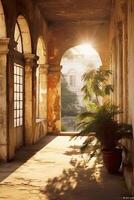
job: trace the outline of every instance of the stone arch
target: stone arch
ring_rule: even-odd
[[[61,61],[62,68],[61,75],[61,120],[62,128],[64,127],[67,132],[68,131],[76,131],[76,128],[75,117],[80,110],[79,109],[83,107],[83,91],[82,93],[81,89],[83,86],[83,82],[81,78],[83,74],[90,70],[99,68],[102,64],[101,58],[97,50],[89,43],[81,43],[66,50],[63,55]],[[67,102],[66,93],[63,92],[66,91],[67,88],[69,93],[70,90],[70,96],[72,91],[72,98],[68,98],[69,104],[65,102]],[[76,102],[79,106],[78,110],[73,106]],[[67,83],[68,87],[65,87]],[[77,100],[75,100],[76,98],[77,96]]]
[[[23,17],[25,16],[19,15],[17,19],[17,22],[19,26],[21,33],[22,37],[23,51],[25,54],[30,53],[32,52],[31,39],[29,27],[27,22],[25,18]]]
[[[1,0],[0,1],[0,38],[5,38],[6,36],[6,28],[5,19],[4,12]]]

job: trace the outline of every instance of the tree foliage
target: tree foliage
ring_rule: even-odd
[[[78,113],[78,107],[79,109],[78,101],[76,93],[73,92],[69,89],[68,84],[63,74],[62,73],[62,77],[61,82],[62,82],[61,87],[61,94],[62,92],[61,99],[62,104],[61,109],[61,115],[64,116],[76,116]]]
[[[112,85],[108,83],[108,81],[111,75],[111,71],[109,70],[98,69],[98,70],[93,69],[93,70],[90,71],[85,73],[82,78],[84,82],[84,87],[83,85],[82,91],[83,91],[85,95],[84,98],[86,106],[86,107],[90,109],[95,107],[100,104],[100,100],[104,97],[109,96],[112,91],[113,93],[113,87]]]

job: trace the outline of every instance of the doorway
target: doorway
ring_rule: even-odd
[[[84,95],[81,89],[83,85],[82,77],[85,72],[94,69],[96,69],[102,65],[100,57],[96,50],[89,44],[88,43],[86,44],[82,44],[69,49],[65,52],[62,58],[61,63],[62,67],[61,76],[61,131],[64,132],[76,132],[77,130],[77,123],[76,118],[78,114],[84,111],[85,107],[83,101],[83,97]]]

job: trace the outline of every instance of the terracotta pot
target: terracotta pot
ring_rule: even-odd
[[[110,150],[103,149],[102,152],[104,165],[108,171],[110,173],[115,174],[113,173],[118,173],[119,169],[121,165],[122,159],[122,150],[118,148],[114,148],[116,149]]]

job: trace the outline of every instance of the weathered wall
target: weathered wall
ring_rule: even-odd
[[[123,112],[119,119],[120,121],[127,122],[128,118],[128,78],[127,51],[127,2],[124,0],[118,0],[120,1],[115,1],[115,5],[114,3],[113,8],[111,19],[110,34],[110,42],[111,62],[111,66],[113,73],[114,94],[113,99],[114,103],[118,105]]]
[[[134,80],[134,43],[134,6],[134,1],[132,0],[128,0],[128,117],[130,124],[131,122],[134,130],[134,111],[133,107],[134,101],[134,92],[133,88]],[[129,140],[127,144],[128,148],[128,153],[130,165],[126,166],[125,171],[125,175],[128,187],[132,194],[134,195],[134,140],[130,141]]]
[[[15,1],[17,0],[10,1],[6,0],[2,0],[4,11],[6,28],[0,27],[4,30],[7,29],[7,38],[9,38],[9,52],[7,56],[7,61],[6,59],[6,55],[2,58],[0,52],[1,70],[3,66],[6,73],[4,74],[5,78],[2,83],[7,90],[1,95],[7,100],[3,102],[5,102],[7,106],[7,110],[5,110],[6,114],[6,121],[2,122],[5,129],[1,136],[0,147],[0,160],[5,160],[13,158],[14,155],[17,148],[24,143],[27,144],[31,144],[39,140],[42,136],[46,134],[47,130],[47,126],[46,122],[39,125],[39,123],[36,124],[36,79],[35,77],[37,61],[36,56],[37,42],[39,37],[42,37],[46,46],[47,46],[47,26],[39,10],[35,5],[32,0],[26,1],[28,0],[21,0]],[[31,55],[25,55],[24,63],[25,67],[29,67],[29,71],[25,80],[31,81],[29,86],[24,88],[28,91],[27,88],[30,89],[29,99],[25,99],[27,103],[28,109],[25,108],[25,125],[24,129],[23,138],[17,132],[14,127],[14,101],[13,80],[13,76],[14,54],[14,35],[16,20],[19,15],[23,15],[26,20],[30,30],[31,42],[32,47]],[[21,142],[22,138],[25,141]],[[5,62],[3,64],[4,58]],[[8,63],[6,67],[6,62]],[[4,153],[2,152],[4,148]],[[2,70],[0,73],[3,73]],[[31,84],[31,88],[29,87]],[[1,11],[0,14],[1,17]]]
[[[134,58],[133,60],[134,44],[134,33],[133,29],[134,17],[134,1],[132,0],[127,1],[123,0],[114,1],[110,30],[110,35],[111,57],[111,66],[113,70],[114,78],[113,77],[114,89],[114,94],[113,99],[114,103],[120,107],[123,112],[122,116],[118,119],[122,122],[128,122],[132,124],[134,128],[134,115],[133,111],[134,95],[133,88],[134,80],[133,76],[134,72],[133,68]],[[123,163],[124,174],[125,178],[130,194],[134,195],[134,156],[133,158],[134,152],[134,143],[133,139],[126,139],[128,140],[123,140],[123,144],[127,150],[124,151],[123,158],[124,158]]]

